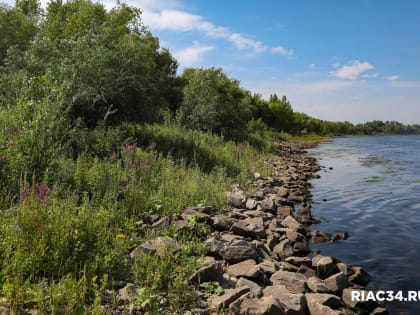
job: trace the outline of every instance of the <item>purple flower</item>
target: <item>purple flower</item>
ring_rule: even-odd
[[[7,158],[6,155],[2,155],[0,158],[0,167],[5,163]]]
[[[48,186],[43,183],[40,184],[42,185],[40,185],[38,190],[39,192],[39,196],[40,198],[49,197],[47,196],[51,193],[51,189]]]
[[[27,188],[21,188],[20,193],[20,198],[22,201],[26,199],[31,193],[31,189]]]
[[[111,160],[115,160],[119,159],[119,153],[115,152],[113,152],[110,157]]]

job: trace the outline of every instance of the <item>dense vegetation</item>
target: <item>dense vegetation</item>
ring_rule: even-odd
[[[221,207],[226,204],[225,193],[233,182],[244,185],[254,169],[264,170],[264,159],[271,150],[270,141],[277,138],[288,139],[293,135],[373,134],[384,133],[420,133],[420,125],[406,126],[396,122],[372,122],[355,126],[349,123],[322,121],[294,111],[288,99],[272,95],[268,101],[242,88],[237,80],[230,78],[220,69],[185,69],[182,75],[177,75],[178,64],[169,51],[160,47],[159,42],[142,23],[140,10],[120,3],[108,11],[100,4],[85,0],[51,1],[45,11],[40,9],[38,0],[17,0],[15,7],[0,5],[0,300],[14,309],[36,307],[41,313],[72,314],[85,312],[104,313],[99,301],[104,290],[112,290],[117,280],[135,282],[140,289],[137,303],[145,310],[153,311],[163,294],[169,295],[170,310],[179,310],[194,303],[193,292],[186,279],[197,267],[196,258],[203,254],[199,239],[207,228],[192,220],[186,231],[175,228],[149,230],[139,233],[136,224],[145,213],[152,212],[168,215],[179,212],[185,207],[203,204]],[[158,234],[176,236],[183,248],[177,255],[143,256],[133,261],[127,255],[135,245]]]

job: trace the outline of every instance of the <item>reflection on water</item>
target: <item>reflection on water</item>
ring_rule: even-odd
[[[420,255],[420,136],[388,136],[384,137],[340,138],[309,151],[309,154],[317,158],[320,165],[326,167],[320,173],[321,179],[312,181],[313,206],[312,211],[316,217],[324,217],[328,219],[313,228],[334,234],[343,231],[349,232],[350,236],[348,240],[335,243],[312,244],[312,247],[320,249],[324,254],[334,256],[350,264],[363,266],[374,279],[368,288],[380,290],[420,290],[420,269],[418,265]],[[393,302],[387,305],[392,315],[403,311],[407,314],[420,314],[420,302],[415,303]]]

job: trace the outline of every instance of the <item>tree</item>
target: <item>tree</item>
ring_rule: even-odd
[[[219,68],[210,68],[206,69],[185,69],[183,76],[187,83],[183,90],[184,98],[178,113],[178,118],[182,124],[192,128],[224,135],[229,138],[237,138],[246,131],[246,124],[251,117],[251,107],[250,98],[246,92],[239,87],[239,81],[230,78]]]

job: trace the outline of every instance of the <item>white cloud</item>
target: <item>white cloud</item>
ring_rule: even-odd
[[[196,42],[191,46],[178,51],[174,52],[174,55],[179,62],[180,62],[181,66],[186,67],[197,65],[198,63],[202,61],[203,56],[208,52],[212,51],[214,48],[214,46],[200,44]]]
[[[309,69],[314,70],[316,69],[316,65],[312,63],[313,64],[309,64],[308,67]]]
[[[232,33],[228,38],[228,40],[232,42],[239,49],[251,49],[255,52],[257,53],[261,53],[267,51],[268,47],[264,45],[261,41],[254,40],[246,37],[238,33]]]
[[[374,73],[372,74],[363,74],[362,77],[365,78],[377,78],[379,75],[379,73]]]
[[[367,62],[361,62],[357,60],[352,63],[352,64],[344,66],[340,68],[335,71],[330,72],[330,76],[333,76],[341,79],[354,80],[358,79],[359,76],[364,72],[369,70],[374,69],[374,66]]]
[[[394,81],[399,80],[400,77],[397,75],[393,75],[385,77],[386,80],[390,81]]]
[[[293,51],[291,50],[289,50],[281,46],[275,46],[277,47],[272,47],[271,50],[272,53],[276,53],[285,56],[291,56],[293,55]]]
[[[146,6],[142,16],[143,22],[153,30],[166,30],[180,32],[188,32],[195,31],[202,32],[207,36],[213,38],[219,38],[224,39],[234,44],[237,49],[244,50],[251,50],[255,53],[262,53],[268,51],[270,47],[266,45],[262,42],[239,33],[233,32],[226,27],[218,26],[204,19],[202,16],[175,9],[167,9],[156,6],[158,9],[154,7]],[[271,52],[289,56],[293,54],[292,50],[288,50],[280,46],[271,48]],[[146,1],[150,6],[150,0]]]
[[[338,68],[340,65],[340,63],[336,62],[337,63],[333,63],[330,65],[334,68]]]

